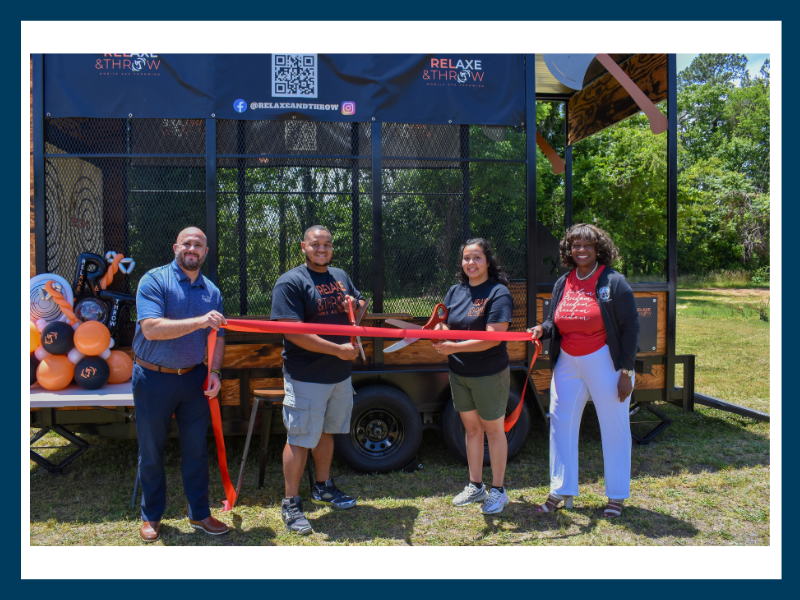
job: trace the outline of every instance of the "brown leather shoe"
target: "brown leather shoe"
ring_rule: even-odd
[[[219,521],[212,516],[209,516],[201,521],[197,520],[189,520],[190,524],[195,528],[203,531],[211,535],[219,535],[227,533],[229,530],[229,526],[224,523]]]
[[[153,542],[159,539],[160,535],[160,521],[144,521],[140,529],[140,535],[143,541],[148,542]]]

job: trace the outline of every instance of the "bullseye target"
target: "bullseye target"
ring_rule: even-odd
[[[52,322],[65,319],[59,306],[53,298],[43,299],[47,294],[44,287],[47,281],[54,281],[54,287],[61,286],[60,290],[64,297],[69,303],[73,303],[73,293],[71,288],[65,279],[57,275],[49,273],[45,273],[35,276],[30,279],[30,316],[32,323],[42,318],[48,322]]]

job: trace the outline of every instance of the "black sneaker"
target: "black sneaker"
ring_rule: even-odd
[[[287,531],[303,535],[308,535],[312,533],[312,527],[303,513],[301,500],[299,496],[292,498],[284,498],[281,505],[281,514],[286,527]]]
[[[324,487],[315,483],[312,489],[312,502],[319,505],[325,505],[333,507],[335,509],[348,509],[356,506],[356,499],[347,495],[336,487],[333,478],[326,481]]]

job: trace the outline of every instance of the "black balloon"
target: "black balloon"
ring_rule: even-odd
[[[87,298],[80,301],[75,307],[74,313],[79,320],[83,322],[90,321],[98,321],[104,324],[107,324],[109,313],[108,305],[103,301],[92,298]]]
[[[66,355],[73,347],[73,342],[74,330],[69,324],[59,321],[50,323],[41,331],[41,345],[48,353],[58,355]]]
[[[32,353],[30,356],[30,385],[33,385],[36,381],[36,374],[37,368],[40,362]]]
[[[92,390],[100,388],[107,383],[110,376],[110,369],[107,362],[98,356],[86,356],[75,365],[74,376],[76,383],[84,389]]]

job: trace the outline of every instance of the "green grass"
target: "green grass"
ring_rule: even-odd
[[[735,289],[769,288],[769,275],[763,275],[761,270],[756,273],[742,270],[721,270],[707,273],[700,275],[679,275],[678,280],[678,289],[706,289],[710,288]]]
[[[213,537],[191,530],[186,519],[177,439],[167,443],[168,506],[160,545],[768,545],[770,541],[770,424],[700,406],[691,414],[669,405],[661,407],[674,422],[651,445],[634,447],[632,458],[632,494],[621,519],[608,521],[601,518],[604,503],[602,450],[598,421],[591,406],[586,409],[581,434],[581,494],[572,510],[539,516],[534,506],[545,499],[548,488],[548,444],[543,421],[534,421],[532,435],[522,453],[508,467],[506,482],[512,504],[496,517],[481,516],[477,506],[455,508],[449,503],[467,481],[467,468],[452,458],[438,432],[425,431],[419,457],[425,468],[413,474],[365,475],[355,473],[334,459],[334,473],[341,488],[359,496],[359,507],[340,513],[306,503],[315,534],[305,538],[288,535],[282,524],[279,506],[283,491],[279,435],[271,438],[265,488],[257,489],[257,459],[251,452],[238,505],[230,514],[217,512],[224,495],[217,470],[214,443],[210,440],[211,496],[214,514],[234,526],[230,535]],[[137,453],[136,441],[85,436],[95,447],[67,468],[64,475],[51,475],[30,464],[31,505],[30,545],[140,545],[138,507],[130,509]],[[697,354],[697,391],[769,412],[769,324],[728,306],[756,301],[740,293],[709,291],[702,294],[682,291],[679,295],[677,352]],[[230,471],[235,478],[244,443],[240,436],[226,439]],[[38,443],[44,446],[58,445],[64,441],[50,433]],[[65,450],[43,450],[53,461],[64,457]]]

